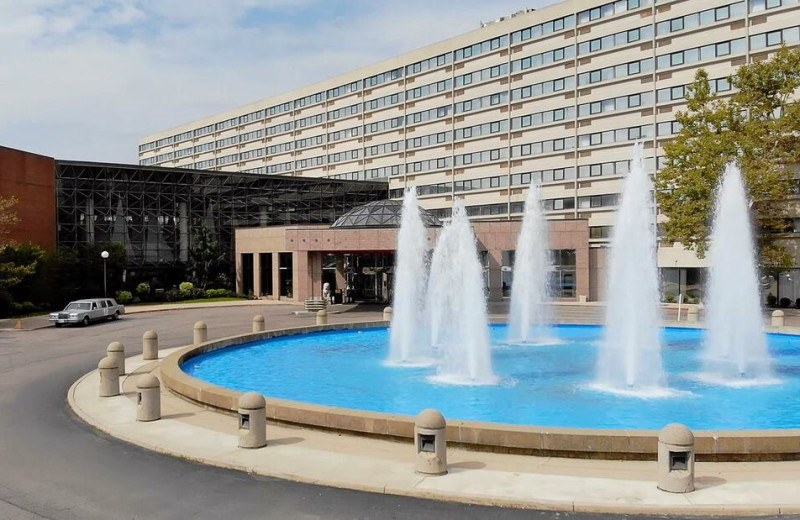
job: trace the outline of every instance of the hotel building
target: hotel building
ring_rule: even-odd
[[[471,32],[318,83],[144,138],[138,146],[141,165],[355,180],[388,181],[389,197],[398,199],[406,186],[416,186],[423,206],[439,219],[448,217],[453,196],[463,197],[471,217],[476,221],[520,218],[528,183],[541,183],[548,219],[585,220],[588,224],[589,265],[599,274],[589,281],[589,299],[600,299],[604,254],[634,140],[645,141],[648,170],[657,171],[665,143],[679,130],[674,114],[685,107],[686,88],[700,67],[708,71],[714,89],[723,96],[732,93],[727,77],[740,65],[763,58],[783,44],[800,45],[800,3],[796,0],[617,0],[568,0],[542,9],[522,11],[486,24]],[[658,261],[672,292],[690,292],[698,282],[703,263],[677,245],[661,244]]]

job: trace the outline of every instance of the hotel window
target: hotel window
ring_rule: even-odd
[[[562,249],[558,250],[551,250],[552,265],[553,267],[549,275],[549,280],[550,294],[557,298],[574,298],[576,295],[576,251],[573,249]]]
[[[772,46],[780,45],[783,43],[793,44],[794,43],[800,42],[800,27],[791,27],[782,30],[772,31],[767,33],[757,34],[750,37],[750,48],[753,50],[757,50]]]
[[[547,199],[543,201],[545,210],[550,211],[560,211],[565,210],[574,209],[575,205],[575,200],[572,196],[568,198]]]
[[[652,0],[619,0],[605,4],[604,5],[583,11],[578,14],[578,24],[583,24],[603,18],[652,4]]]
[[[574,57],[574,45],[523,58],[512,61],[511,66],[512,73],[537,67],[564,60],[565,59]]]
[[[711,59],[732,54],[738,54],[746,52],[746,43],[745,38],[737,39],[671,53],[658,56],[656,64],[658,69],[662,69]]]
[[[445,183],[441,183],[429,185],[416,186],[417,194],[421,196],[449,193],[451,192],[451,186],[449,182]]]
[[[240,135],[240,140],[242,143],[262,138],[263,136],[263,130],[258,130],[249,132]]]
[[[403,67],[372,76],[364,80],[364,84],[365,88],[369,88],[374,87],[381,84],[399,79],[403,77]]]
[[[545,95],[573,88],[574,86],[574,77],[567,77],[518,88],[511,90],[511,100],[514,101]]]
[[[177,143],[191,139],[193,136],[193,132],[191,131],[187,131],[189,132],[184,132],[175,136],[173,142]]]
[[[321,102],[325,99],[325,95],[324,91],[319,93],[313,94],[294,101],[295,108],[301,108],[307,106],[313,105]]]
[[[361,90],[361,80],[330,89],[326,93],[326,99],[332,99],[354,92]]]
[[[512,44],[522,42],[531,39],[537,38],[567,29],[573,28],[575,24],[575,19],[574,15],[570,15],[543,23],[512,33],[511,38]]]
[[[193,155],[194,151],[193,147],[189,147],[189,148],[180,149],[175,152],[175,157],[178,158],[184,157],[188,156]]]
[[[472,57],[504,47],[508,47],[508,37],[504,35],[459,49],[455,51],[455,60],[458,61]]]
[[[712,24],[732,18],[736,18],[745,16],[746,12],[745,2],[742,1],[690,14],[680,17],[658,23],[656,32],[659,36],[685,30],[690,30],[699,27]]]
[[[658,123],[657,130],[659,136],[669,135],[673,135],[678,133],[682,130],[682,125],[677,121],[670,121],[668,122],[664,122]]]
[[[644,72],[648,72],[652,71],[653,63],[652,57],[642,60],[596,70],[580,74],[578,77],[578,84],[581,86],[609,80],[621,78],[638,74]]]
[[[613,207],[618,205],[619,198],[619,194],[608,194],[604,195],[597,195],[578,197],[578,209],[585,209],[607,207]]]
[[[647,106],[652,104],[652,92],[643,92],[645,93],[635,94],[602,100],[590,103],[585,103],[578,106],[578,116],[581,117],[603,113],[618,111],[639,107],[643,105]]]
[[[539,126],[574,118],[574,107],[566,107],[513,118],[512,117],[511,124],[512,131],[513,130],[534,126]]]
[[[643,40],[652,38],[652,28],[649,24],[639,28],[628,30],[579,43],[578,46],[578,55],[583,55],[603,50],[608,50],[612,48]]]
[[[751,13],[754,13],[762,11],[776,8],[788,5],[797,5],[799,0],[750,0],[750,9]]]
[[[238,117],[236,117],[217,123],[215,127],[216,131],[220,131],[236,126],[238,123]]]
[[[361,104],[359,103],[328,112],[328,120],[335,120],[354,115],[358,114],[361,110]]]
[[[446,65],[452,62],[452,53],[447,53],[415,63],[406,67],[406,75],[415,74],[431,69]]]
[[[241,116],[240,121],[241,124],[245,124],[251,122],[263,119],[265,112],[263,109],[258,111],[254,112]]]
[[[233,136],[227,138],[216,141],[215,145],[216,149],[218,149],[238,144],[239,136]]]
[[[194,147],[194,153],[196,154],[208,151],[214,150],[214,142],[209,142],[207,143],[203,143],[198,145]]]
[[[475,205],[466,207],[466,212],[468,216],[489,216],[506,215],[509,206],[505,203],[501,203],[499,204]],[[482,261],[482,265],[486,265],[485,261]]]
[[[508,74],[508,66],[505,62],[504,64],[486,68],[478,71],[455,77],[455,84],[456,88],[472,84],[473,82],[484,81],[497,77]]]
[[[593,226],[589,228],[589,239],[611,239],[611,234],[612,226]]]

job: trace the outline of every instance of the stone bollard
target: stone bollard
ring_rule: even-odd
[[[265,319],[263,315],[255,315],[252,321],[252,332],[254,333],[263,332],[265,329]]]
[[[120,394],[119,383],[119,374],[117,364],[113,358],[106,356],[98,363],[98,368],[100,376],[99,395],[101,397],[108,397],[117,396]]]
[[[688,308],[687,313],[687,321],[690,322],[698,322],[699,320],[699,308],[695,306],[692,306]]]
[[[161,418],[161,409],[160,386],[158,378],[150,373],[141,377],[137,383],[137,421],[146,422],[157,420]]]
[[[431,475],[443,475],[447,473],[446,439],[446,422],[441,413],[433,409],[425,409],[416,417],[414,429],[414,441],[416,452],[416,473]]]
[[[320,310],[316,312],[316,325],[326,325],[328,322],[327,311],[323,309]]]
[[[392,318],[393,310],[391,306],[388,306],[384,308],[383,313],[383,321],[391,322]]]
[[[658,445],[658,488],[664,491],[675,493],[685,493],[694,491],[694,472],[695,456],[694,437],[692,432],[685,425],[674,423],[666,426],[660,431]]]
[[[241,396],[238,401],[239,415],[239,448],[260,448],[266,446],[266,405],[264,397],[260,394],[255,392],[248,392]]]
[[[112,358],[115,362],[120,376],[126,374],[125,361],[124,345],[119,342],[113,342],[108,345],[107,350],[107,356]]]
[[[206,323],[202,321],[199,321],[194,324],[193,331],[193,345],[196,346],[206,342],[208,339],[208,332]]]
[[[143,338],[143,360],[158,360],[158,336],[155,331],[149,330],[144,333]]]
[[[772,312],[771,319],[771,327],[783,327],[785,324],[785,315],[784,311],[780,310],[776,310]]]

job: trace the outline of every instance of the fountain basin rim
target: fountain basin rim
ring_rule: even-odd
[[[462,420],[447,418],[447,442],[472,450],[545,456],[623,460],[655,460],[657,456],[659,430],[601,429],[533,426]],[[238,413],[238,400],[245,393],[212,384],[189,375],[180,368],[187,361],[202,354],[251,342],[279,337],[337,330],[352,330],[389,327],[388,321],[364,322],[285,328],[221,338],[198,345],[184,347],[166,357],[159,366],[162,383],[174,394],[213,410],[232,415]],[[411,442],[414,434],[414,416],[321,405],[264,396],[268,421],[303,427]],[[757,461],[800,460],[800,429],[775,429],[771,430],[694,430],[697,459],[703,461]],[[800,335],[800,329],[784,328],[767,330],[771,333]],[[692,322],[692,325],[674,324],[679,328],[703,328]],[[421,403],[422,408],[435,407],[436,403]],[[669,417],[664,422],[679,422],[679,418]],[[505,320],[492,320],[492,323],[505,323]]]

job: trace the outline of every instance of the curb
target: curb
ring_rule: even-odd
[[[418,484],[431,477],[424,477],[411,488],[384,486],[311,478],[296,474],[258,470],[251,466],[222,462],[202,457],[188,456],[153,443],[137,440],[103,425],[79,406],[74,397],[76,388],[98,370],[92,370],[82,376],[71,385],[67,394],[67,402],[72,411],[83,421],[96,430],[117,439],[153,452],[219,468],[306,484],[310,484],[365,492],[486,506],[559,512],[573,512],[627,514],[655,514],[664,515],[677,514],[698,517],[722,515],[746,516],[750,515],[765,516],[780,516],[800,513],[800,505],[773,504],[753,505],[696,505],[688,502],[684,505],[665,505],[625,503],[606,503],[563,501],[551,501],[540,499],[517,499],[418,489]],[[123,393],[118,398],[128,399]]]

